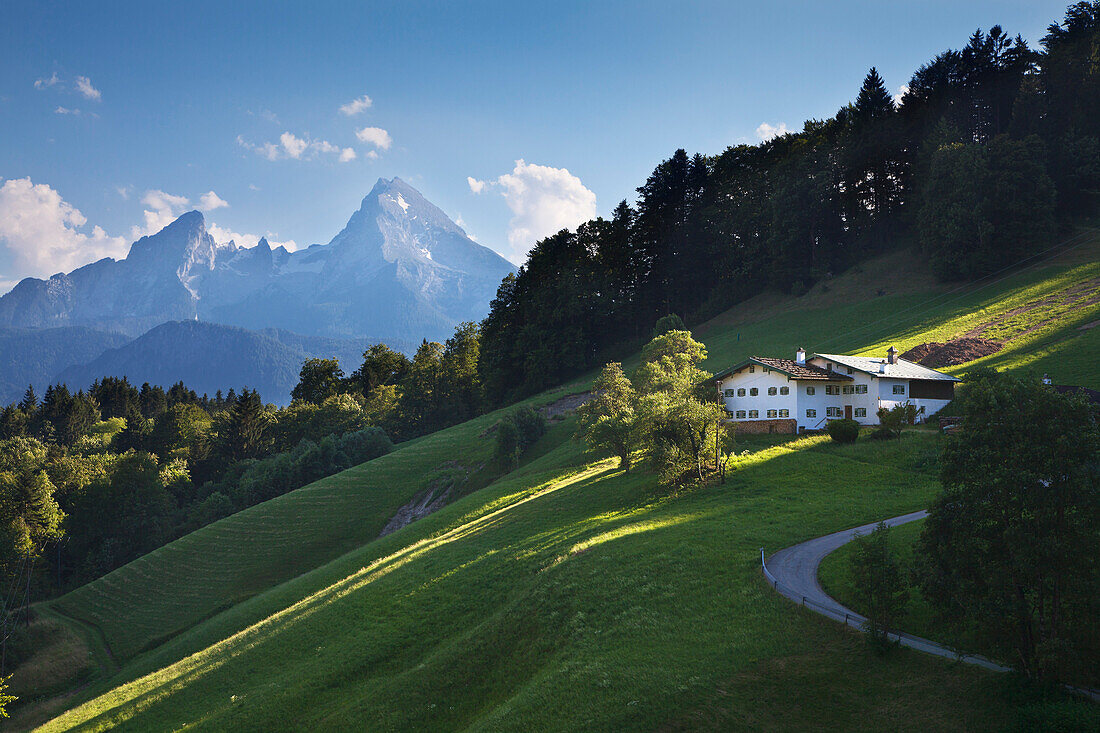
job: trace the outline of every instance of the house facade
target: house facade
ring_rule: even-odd
[[[957,378],[900,358],[892,346],[884,359],[830,354],[815,354],[808,357],[804,349],[799,348],[793,360],[768,357],[753,357],[714,376],[722,404],[741,432],[795,432],[823,429],[831,419],[850,418],[864,425],[878,425],[877,410],[907,403],[917,408],[919,422],[936,413],[951,401]]]

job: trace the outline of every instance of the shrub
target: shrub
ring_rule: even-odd
[[[496,445],[495,452],[497,459],[514,466],[520,456],[546,432],[546,420],[540,412],[528,406],[518,408],[501,420],[497,426],[495,441]]]
[[[827,425],[828,432],[832,440],[839,443],[851,443],[857,440],[859,434],[860,426],[858,422],[852,419],[845,419],[831,420]]]
[[[880,422],[880,426],[873,436],[877,439],[899,438],[905,425],[914,425],[917,413],[914,405],[907,403],[895,405],[892,409],[880,408],[877,413]]]

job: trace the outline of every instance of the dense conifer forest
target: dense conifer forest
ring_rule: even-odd
[[[756,145],[737,145],[713,156],[677,150],[639,187],[636,203],[620,202],[610,219],[599,218],[539,241],[516,276],[505,278],[483,327],[480,370],[487,394],[500,404],[558,383],[644,342],[658,317],[675,312],[690,326],[771,287],[799,295],[823,277],[892,247],[919,251],[942,280],[973,280],[1045,250],[1058,240],[1059,228],[1096,213],[1100,181],[1100,74],[1095,58],[1100,22],[1100,2],[1082,2],[1069,7],[1063,23],[1051,25],[1036,49],[999,26],[976,31],[960,50],[946,50],[917,69],[896,101],[873,67],[852,101],[827,120],[807,120],[803,129]]]

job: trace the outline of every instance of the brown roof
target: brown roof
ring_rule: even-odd
[[[786,374],[792,378],[800,380],[831,381],[851,381],[852,377],[835,371],[831,371],[809,364],[801,364],[789,359],[752,356],[748,360],[715,375],[720,379],[727,375],[737,371],[750,363],[755,363]]]

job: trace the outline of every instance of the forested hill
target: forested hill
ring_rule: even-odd
[[[738,145],[711,156],[679,150],[658,165],[638,191],[637,203],[622,202],[609,220],[599,218],[539,241],[517,275],[505,278],[483,326],[481,372],[489,394],[504,402],[558,383],[642,341],[658,317],[675,312],[690,326],[770,287],[799,295],[826,276],[885,249],[909,248],[928,261],[940,280],[973,280],[1047,250],[1073,222],[1096,214],[1100,197],[1100,70],[1094,61],[1100,42],[1100,1],[1070,6],[1063,23],[1051,25],[1036,49],[998,26],[974,33],[960,50],[945,50],[917,69],[896,101],[872,67],[853,101],[828,119],[807,121],[803,129],[756,145]]]
[[[69,365],[91,361],[108,349],[116,348],[131,340],[123,334],[97,330],[80,326],[68,326],[46,329],[18,329],[0,328],[0,406],[19,400],[30,383],[42,391],[48,380]]]
[[[289,403],[292,389],[297,384],[302,363],[310,357],[334,357],[348,364],[359,362],[363,353],[374,341],[369,339],[340,339],[301,335],[276,329],[257,332],[235,327],[194,321],[173,321],[156,327],[129,343],[107,350],[87,363],[70,367],[56,375],[56,382],[66,384],[75,390],[87,388],[96,380],[106,376],[127,377],[131,383],[139,385],[143,383],[170,385],[182,381],[200,394],[248,387],[258,391],[270,402],[280,405]],[[411,350],[414,345],[401,342],[392,342],[400,349]]]

